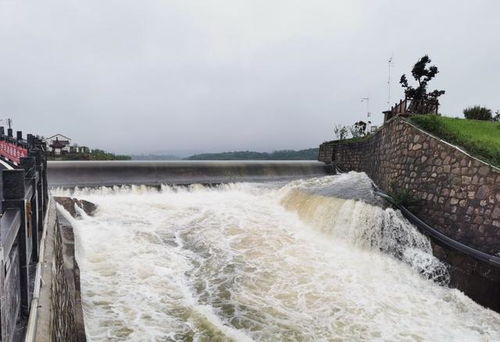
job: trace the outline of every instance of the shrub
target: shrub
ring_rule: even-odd
[[[475,106],[471,107],[465,108],[463,112],[466,119],[476,120],[480,120],[489,121],[493,120],[492,114],[491,110],[485,107],[477,106]]]
[[[390,186],[391,190],[388,194],[393,200],[396,205],[400,205],[408,208],[413,207],[418,204],[416,200],[415,200],[411,194],[410,190],[402,188],[399,187],[397,183],[393,181]]]
[[[500,110],[498,110],[495,112],[495,116],[493,117],[493,121],[500,122]]]

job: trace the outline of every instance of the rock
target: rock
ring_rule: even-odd
[[[481,167],[480,167],[478,171],[479,175],[484,176],[486,176],[489,172],[490,167],[486,165],[485,165]]]
[[[491,215],[493,219],[500,219],[500,207],[496,207],[493,211]]]
[[[72,217],[76,218],[81,216],[77,210],[76,210],[75,206],[77,206],[83,210],[88,216],[93,216],[98,206],[91,202],[74,198],[68,197],[54,197],[54,200],[61,205],[70,213]]]
[[[489,192],[489,190],[488,186],[484,185],[480,186],[476,194],[476,199],[482,200],[486,198]]]

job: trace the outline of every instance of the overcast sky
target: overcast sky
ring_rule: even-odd
[[[366,105],[360,102],[361,97],[369,97],[373,122],[379,125],[388,100],[388,58],[394,57],[392,92],[392,103],[403,96],[398,81],[402,73],[408,73],[418,58],[428,53],[441,72],[429,86],[447,90],[441,101],[441,113],[451,116],[460,116],[464,107],[477,104],[500,110],[500,1],[430,1],[238,0],[200,1],[136,0],[0,0],[0,118],[13,117],[15,128],[43,135],[63,133],[78,143],[123,153],[194,152],[246,150],[272,151],[276,149],[313,147],[331,138],[334,124],[351,124],[366,117]]]

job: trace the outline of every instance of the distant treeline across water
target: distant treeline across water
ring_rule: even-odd
[[[177,160],[181,159],[188,160],[317,160],[318,154],[318,148],[309,148],[311,149],[297,150],[282,150],[270,152],[238,151],[233,152],[211,153],[195,154],[185,158],[180,158],[169,155],[136,155],[132,156],[132,159],[139,160]]]
[[[188,160],[316,160],[318,155],[318,148],[310,148],[312,149],[298,150],[300,151],[292,150],[286,150],[274,151],[270,153],[265,152],[243,151],[215,153],[196,154],[186,158]]]

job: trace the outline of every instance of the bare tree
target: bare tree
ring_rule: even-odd
[[[348,127],[341,125],[338,124],[334,126],[334,134],[336,139],[339,140],[344,140],[347,138],[349,131]]]

